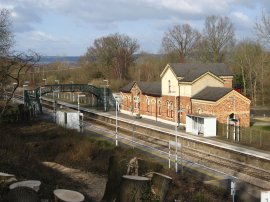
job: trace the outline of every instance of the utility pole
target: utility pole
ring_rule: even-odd
[[[107,89],[109,85],[108,84],[108,80],[102,80],[107,83],[106,84],[105,86],[104,84],[104,111],[107,111],[107,100],[106,91],[106,87]]]
[[[78,94],[78,101],[77,99],[78,103],[78,114],[79,124],[80,132],[83,133],[83,117],[82,115],[82,120],[80,120],[80,97],[85,97],[85,95]]]
[[[118,110],[119,106],[118,108],[118,103],[116,99],[115,98],[116,102],[116,124],[115,139],[115,143],[117,147],[118,145]]]

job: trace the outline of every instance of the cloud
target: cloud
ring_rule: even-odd
[[[40,1],[34,0],[26,0],[22,1],[10,0],[2,0],[6,2],[10,5],[15,5],[14,10],[18,13],[24,14],[22,20],[34,20],[39,19],[36,11],[51,12],[72,17],[87,22],[99,22],[109,23],[117,21],[148,19],[164,19],[169,18],[172,16],[177,16],[185,18],[197,18],[212,13],[219,13],[230,8],[231,3],[237,0],[220,0],[217,4],[215,0],[197,0],[195,4],[193,0],[135,0],[131,1],[125,0],[110,0],[88,1],[80,0],[82,1],[66,0],[44,0]],[[29,19],[26,14],[33,15],[33,18]]]
[[[67,54],[67,50],[70,50],[68,51],[70,55],[78,55],[79,49],[81,48],[81,44],[75,39],[70,38],[63,36],[57,36],[38,30],[37,31],[33,31],[26,33],[27,32],[19,33],[17,35],[17,50],[21,51],[25,51],[30,49],[35,51],[42,55],[63,55]]]
[[[151,20],[162,20],[164,21],[176,18],[183,20],[202,20],[205,16],[214,14],[227,15],[232,12],[235,6],[249,8],[253,8],[257,1],[249,0],[219,0],[218,2],[214,0],[136,0],[128,1],[130,0],[102,0],[94,1],[76,0],[78,1],[70,0],[41,0],[43,1],[35,0],[2,0],[4,5],[11,7],[17,18],[15,18],[15,23],[28,24],[26,27],[31,28],[29,24],[40,23],[47,13],[53,13],[56,15],[68,16],[76,22],[90,23],[95,24],[102,29],[106,28],[111,23],[116,23],[126,21]],[[260,0],[263,4],[270,6],[267,0]]]
[[[82,49],[85,49],[82,44],[82,35],[89,40],[93,41],[95,38],[117,32],[132,35],[144,44],[142,44],[143,49],[145,44],[149,47],[160,46],[160,36],[171,27],[177,24],[184,23],[188,23],[197,29],[202,30],[205,17],[209,15],[217,15],[228,16],[235,25],[236,31],[243,31],[244,34],[252,29],[253,22],[256,17],[255,13],[260,14],[260,8],[270,10],[270,1],[268,0],[201,0],[102,0],[23,0],[1,0],[0,7],[10,9],[13,22],[13,29],[18,38],[16,41],[25,40],[22,44],[27,45],[26,40],[31,47],[37,47],[43,50],[45,45],[47,50],[57,49],[57,45],[61,49],[70,49],[66,46],[71,43],[78,49],[79,43],[75,41],[80,41]],[[151,35],[155,35],[155,40],[151,42]],[[69,39],[62,37],[62,35],[68,35]],[[142,35],[147,32],[147,36]],[[70,38],[73,42],[69,43]],[[48,48],[49,45],[54,48]]]
[[[29,6],[25,4],[17,4],[10,2],[9,2],[5,4],[4,3],[0,4],[0,9],[3,8],[7,9],[10,11],[10,15],[12,23],[12,30],[15,32],[21,32],[30,31],[34,29],[32,25],[34,23],[40,23],[42,20],[40,14],[40,9],[36,8],[33,8],[33,6]]]
[[[231,14],[233,18],[234,22],[235,22],[239,25],[237,26],[247,27],[251,27],[252,25],[253,23],[254,25],[254,21],[249,18],[249,16],[248,16],[242,12],[232,12],[232,14]]]
[[[58,40],[58,39],[50,34],[40,31],[32,31],[29,36],[30,36],[29,38],[35,41],[44,42],[57,42]]]

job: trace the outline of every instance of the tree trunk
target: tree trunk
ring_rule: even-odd
[[[261,96],[262,102],[261,103],[263,107],[265,105],[264,100],[264,60],[261,64]]]
[[[145,201],[150,198],[148,197],[151,195],[150,184],[150,179],[145,177],[136,176],[125,175],[121,177],[123,178],[122,179],[118,196],[116,200],[116,202],[128,202],[126,201],[134,202],[138,202]]]
[[[244,66],[242,62],[242,59],[241,62],[241,66],[240,64],[242,76],[243,86],[244,84],[243,88],[244,86],[244,95],[247,95],[247,91],[246,88],[247,90],[246,86],[246,82],[245,78],[246,80],[244,72]]]
[[[38,196],[37,192],[36,192],[32,189],[28,187],[18,187],[9,191],[8,195],[7,196],[5,201],[20,202],[39,202],[40,200]]]
[[[172,183],[172,178],[168,176],[164,175],[160,173],[153,172],[146,175],[146,176],[151,178],[151,188],[153,193],[158,197],[160,202],[164,202],[166,198],[167,193],[170,187],[171,181]]]
[[[253,92],[254,94],[253,89],[253,85],[252,76],[252,72],[253,71],[249,70],[249,80],[250,88],[249,86],[251,99],[253,106],[254,104],[254,95]]]
[[[102,200],[103,201],[111,202],[114,201],[118,194],[121,181],[121,177],[125,172],[125,168],[123,168],[119,162],[119,160],[117,157],[113,156],[109,159],[108,178],[108,180],[106,186],[105,192],[103,197]]]

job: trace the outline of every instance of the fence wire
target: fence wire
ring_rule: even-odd
[[[227,125],[225,124],[218,124],[217,127],[217,138],[220,139],[239,144],[250,146],[261,149],[270,151],[270,131],[264,130],[259,128],[249,127],[240,127],[239,130],[239,142],[238,139],[238,128],[237,126],[235,130],[236,140],[234,140],[234,126],[229,126],[228,129],[228,140],[227,137]]]

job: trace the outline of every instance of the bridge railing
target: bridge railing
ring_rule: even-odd
[[[29,106],[33,107],[33,105],[37,105],[41,113],[42,113],[42,106],[40,101],[40,97],[48,93],[59,92],[83,92],[90,93],[96,96],[97,100],[97,107],[99,106],[105,106],[105,101],[106,103],[106,109],[104,108],[108,112],[111,107],[115,109],[116,103],[115,105],[115,100],[112,94],[112,91],[108,88],[101,87],[101,88],[92,85],[84,84],[55,84],[51,85],[47,85],[41,86],[35,89],[34,91],[30,90],[25,90],[24,93],[24,102]]]

